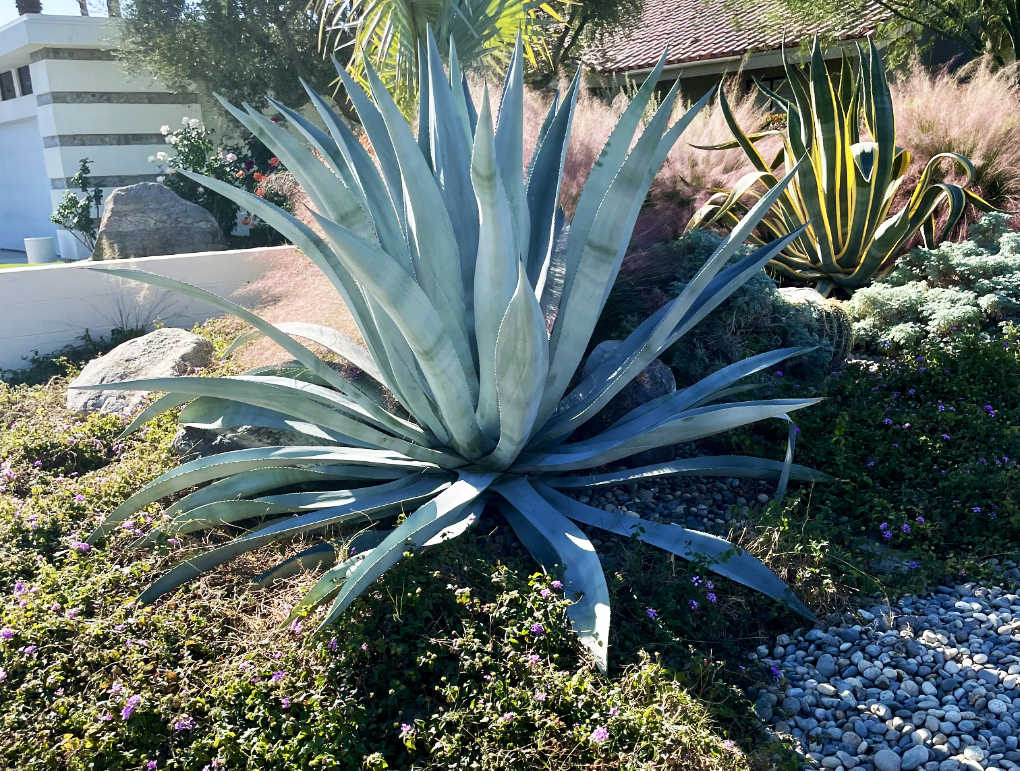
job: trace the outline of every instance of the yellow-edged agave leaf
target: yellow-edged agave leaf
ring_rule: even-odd
[[[804,159],[796,179],[774,203],[774,211],[759,222],[754,238],[762,245],[804,227],[803,233],[769,263],[778,275],[813,283],[823,295],[838,287],[849,292],[889,272],[904,244],[919,230],[927,247],[946,237],[963,215],[968,203],[985,212],[995,208],[965,187],[973,180],[971,162],[957,153],[943,153],[930,160],[902,211],[889,215],[894,196],[909,171],[910,153],[896,147],[893,105],[881,55],[870,40],[866,54],[858,47],[857,73],[844,53],[839,74],[830,75],[816,38],[806,76],[783,56],[787,79],[794,97],[791,101],[760,85],[762,93],[785,107],[787,122],[782,151],[771,165],[766,162],[754,143],[776,132],[746,133],[736,122],[723,91],[719,95],[719,107],[735,139],[710,149],[740,147],[757,171],[742,178],[731,191],[713,194],[689,221],[687,229],[712,225],[731,225],[749,211],[751,201],[761,201],[762,191],[776,188],[777,180],[772,173],[780,161],[789,169],[795,159]],[[950,158],[968,173],[962,185],[932,181],[932,169],[944,158]],[[944,224],[937,234],[935,224],[944,213]],[[870,137],[861,141],[861,123]]]
[[[256,214],[294,242],[330,280],[358,326],[365,348],[322,326],[298,323],[269,324],[236,304],[176,282],[119,272],[209,301],[253,325],[243,340],[266,334],[298,361],[227,378],[168,378],[100,386],[166,392],[133,425],[184,404],[182,423],[212,430],[251,425],[285,430],[295,440],[325,443],[234,451],[192,460],[152,481],[111,512],[90,538],[95,542],[139,510],[177,493],[187,493],[166,509],[167,519],[139,543],[214,531],[226,536],[215,548],[196,551],[141,594],[145,603],[251,550],[308,538],[299,553],[258,577],[260,585],[303,568],[327,569],[293,614],[313,614],[320,627],[332,623],[406,552],[462,536],[481,516],[502,516],[541,565],[559,572],[572,600],[570,621],[598,668],[608,668],[609,596],[595,547],[574,521],[630,537],[613,515],[574,503],[554,490],[694,474],[777,479],[780,495],[789,479],[819,483],[825,475],[794,463],[792,436],[782,460],[736,456],[703,456],[650,466],[627,467],[627,459],[646,449],[695,440],[767,418],[784,420],[816,399],[732,400],[746,377],[804,350],[791,348],[757,355],[638,408],[581,442],[569,438],[659,355],[773,259],[810,260],[799,248],[807,236],[798,219],[810,158],[800,167],[792,156],[813,144],[817,126],[792,120],[784,177],[765,167],[757,184],[744,185],[753,203],[737,214],[738,197],[715,199],[733,231],[676,298],[651,315],[616,349],[594,361],[583,379],[577,372],[657,168],[711,93],[670,126],[675,87],[646,125],[640,125],[665,60],[660,61],[619,119],[583,189],[572,221],[556,204],[581,72],[548,112],[526,177],[522,175],[522,68],[528,42],[517,47],[500,96],[496,122],[487,101],[476,111],[453,48],[447,74],[427,33],[415,51],[423,64],[417,137],[369,66],[364,71],[376,103],[345,72],[340,74],[374,151],[373,159],[323,99],[312,96],[326,130],[279,104],[294,133],[237,110],[318,200],[317,231],[263,200],[222,182],[191,176]],[[656,525],[645,540],[683,558],[715,560],[717,572],[776,599],[802,615],[811,614],[765,566],[715,536]],[[883,164],[882,151],[858,146],[850,156],[825,161],[856,185]],[[335,371],[294,338],[311,340],[338,354],[377,382],[367,383],[350,370]],[[857,81],[845,81],[827,96],[830,112],[857,110]],[[919,195],[911,222],[951,192],[930,184],[935,193]],[[796,109],[809,105],[811,85],[800,73],[793,76]],[[833,221],[848,221],[850,188],[841,185]],[[771,227],[778,234],[745,256],[738,250]],[[868,237],[880,246],[900,233],[892,224]],[[844,129],[820,135],[829,148],[854,132]],[[902,154],[887,160],[897,170],[906,160]],[[343,542],[358,550],[344,560]]]

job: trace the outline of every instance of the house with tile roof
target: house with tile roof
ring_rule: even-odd
[[[679,79],[686,95],[699,95],[716,83],[723,74],[740,72],[749,79],[753,77],[775,87],[783,80],[782,51],[785,44],[791,59],[798,60],[803,57],[802,42],[809,42],[816,34],[831,42],[824,51],[827,58],[838,61],[844,49],[854,50],[855,43],[869,36],[889,13],[875,2],[869,3],[859,18],[848,24],[836,21],[822,24],[808,24],[776,0],[756,0],[752,4],[734,0],[647,0],[640,19],[601,40],[586,51],[583,58],[592,76],[593,85],[618,85],[630,80],[639,79],[653,68],[664,50],[669,50],[661,82],[668,83]]]

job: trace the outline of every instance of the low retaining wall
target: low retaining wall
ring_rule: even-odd
[[[225,297],[235,295],[296,249],[291,246],[125,259],[100,263],[88,261],[68,264],[35,265],[0,270],[0,369],[19,369],[33,353],[47,354],[78,341],[86,330],[93,336],[106,336],[113,328],[150,327],[157,321],[165,325],[186,328],[222,313],[213,306],[178,294],[136,282],[91,271],[89,267],[101,266],[138,269],[163,275],[198,286]]]

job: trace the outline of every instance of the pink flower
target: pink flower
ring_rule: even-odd
[[[590,740],[595,743],[601,743],[606,741],[609,737],[608,729],[604,726],[598,726],[592,733],[590,736]]]

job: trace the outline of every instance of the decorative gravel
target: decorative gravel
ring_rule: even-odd
[[[771,669],[777,681],[774,688],[759,695],[756,708],[778,733],[793,735],[805,754],[805,768],[821,767],[838,771],[873,769],[880,771],[943,771],[1020,769],[1020,596],[1016,594],[1020,573],[1015,563],[1004,563],[1008,589],[966,583],[955,587],[939,586],[927,597],[904,596],[893,606],[860,611],[861,625],[811,629],[793,636],[779,635],[774,648],[759,647],[755,656]]]
[[[749,519],[752,507],[759,508],[775,495],[776,481],[744,480],[735,478],[665,477],[660,480],[595,488],[591,490],[578,489],[565,491],[582,502],[611,511],[629,512],[652,521],[667,521],[700,530],[725,534],[729,526]]]

